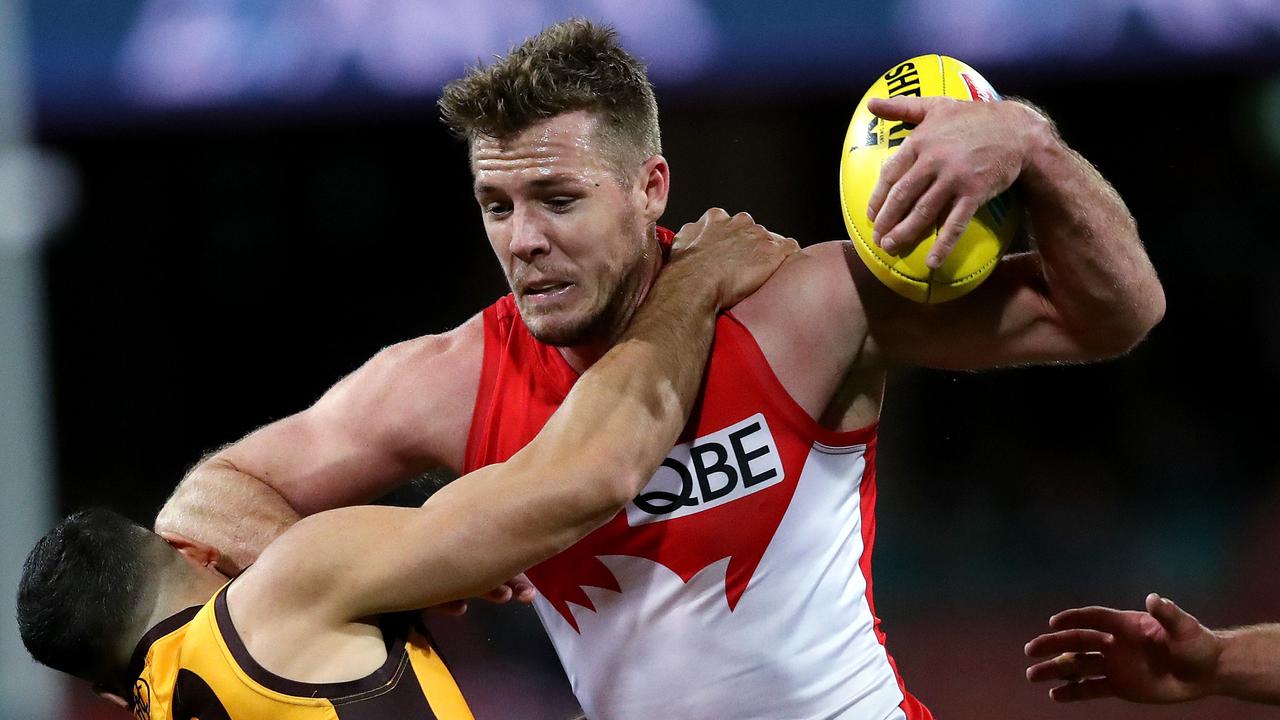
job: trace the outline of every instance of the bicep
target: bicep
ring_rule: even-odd
[[[935,305],[912,302],[893,292],[871,274],[848,242],[812,245],[789,260],[761,290],[733,310],[750,328],[783,384],[808,410],[820,412],[836,386],[854,371],[877,371],[903,364],[950,369],[979,369],[1005,365],[1097,359],[1101,350],[1069,331],[1049,299],[1039,256],[1029,253],[1006,256],[985,283],[963,298]]]
[[[326,509],[367,502],[383,494],[413,471],[410,459],[388,451],[374,428],[352,425],[346,417],[335,416],[319,405],[263,427],[214,456],[210,461],[222,463],[259,480],[275,490],[301,515],[309,515]]]
[[[1098,357],[1098,350],[1068,331],[1047,295],[1045,281],[1038,256],[1032,253],[1006,256],[985,283],[962,298],[933,306],[906,300],[884,287],[856,260],[851,266],[868,318],[870,355],[884,364],[907,364],[944,369],[965,370],[1034,363],[1080,361]]]
[[[264,482],[285,498],[302,515],[337,507],[370,501],[417,475],[442,464],[456,468],[460,464],[479,377],[482,341],[465,325],[449,335],[421,338],[386,349],[326,392],[311,408],[262,428],[218,453],[214,458]]]

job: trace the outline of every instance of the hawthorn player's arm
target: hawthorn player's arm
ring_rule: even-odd
[[[477,470],[436,493],[421,508],[357,507],[322,513],[303,520],[272,545],[245,580],[254,596],[290,613],[308,613],[327,627],[385,612],[414,609],[482,592],[569,546],[619,512],[642,489],[679,436],[697,394],[709,352],[717,311],[733,304],[760,285],[797,245],[767,232],[742,214],[733,218],[715,210],[677,235],[677,250],[621,339],[583,375],[535,439],[507,461]]]

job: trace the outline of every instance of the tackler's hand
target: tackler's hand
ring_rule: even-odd
[[[480,599],[496,604],[505,604],[514,600],[526,605],[531,603],[536,596],[537,592],[526,576],[522,573],[509,580],[483,595],[479,596]],[[468,609],[468,600],[455,600],[430,607],[428,611],[439,614],[454,616],[464,615]]]
[[[723,209],[711,208],[696,222],[683,225],[673,244],[671,261],[668,268],[680,267],[714,284],[719,310],[727,309],[753,293],[772,275],[787,257],[800,249],[795,240],[769,231],[757,223],[745,212],[730,216]]]
[[[1015,101],[969,102],[943,97],[872,99],[868,108],[881,119],[912,123],[916,126],[901,147],[884,165],[869,200],[867,214],[874,222],[873,241],[889,254],[906,255],[936,228],[939,235],[925,263],[932,268],[940,267],[979,208],[999,194],[1010,188],[1025,167],[1026,159],[1049,128],[1048,120],[1034,109]]]

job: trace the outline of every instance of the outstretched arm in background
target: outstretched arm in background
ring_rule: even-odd
[[[1224,630],[1210,630],[1169,600],[1153,593],[1146,598],[1146,611],[1124,611],[1096,606],[1066,610],[1049,619],[1053,631],[1033,639],[1024,649],[1030,658],[1054,656],[1027,669],[1028,680],[1062,682],[1050,690],[1050,697],[1058,703],[1109,697],[1144,703],[1177,703],[1214,695],[1280,705],[1280,623]]]

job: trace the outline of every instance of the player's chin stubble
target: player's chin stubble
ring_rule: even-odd
[[[530,317],[520,308],[526,324],[534,338],[547,345],[565,347],[601,342],[611,342],[620,336],[635,309],[640,292],[648,255],[641,249],[622,267],[599,278],[596,284],[598,289],[591,302],[593,307],[574,317],[577,309],[571,309],[542,318]],[[632,218],[623,224],[623,235],[633,235],[639,232],[637,220]]]
[[[566,309],[533,317],[525,316],[525,322],[531,333],[538,341],[551,346],[562,347],[585,344],[600,338],[599,330],[609,312],[612,302],[586,310]]]
[[[630,319],[629,315],[641,281],[641,263],[644,258],[638,258],[620,277],[603,279],[603,286],[595,296],[592,308],[584,311],[568,310],[539,318],[526,318],[526,325],[537,340],[545,344],[558,347],[582,345],[597,342],[611,342],[620,335],[625,325]],[[605,300],[599,301],[602,294]]]

